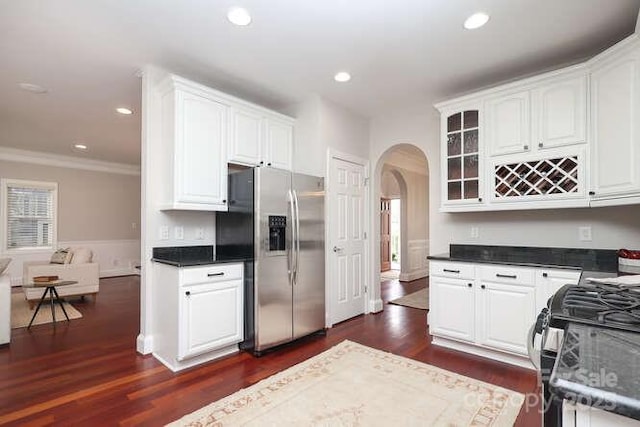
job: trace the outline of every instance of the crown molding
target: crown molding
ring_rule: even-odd
[[[140,166],[89,159],[80,158],[69,156],[4,147],[0,146],[0,160],[27,163],[48,166],[77,169],[109,173],[129,175],[141,175]]]

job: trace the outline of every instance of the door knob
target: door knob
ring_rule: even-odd
[[[333,248],[333,252],[337,253],[338,252],[342,251],[343,248],[342,248],[335,246]]]

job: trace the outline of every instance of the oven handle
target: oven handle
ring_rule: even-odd
[[[540,371],[541,366],[540,361],[540,351],[536,350],[534,344],[535,337],[536,333],[536,323],[533,323],[529,329],[527,336],[527,349],[529,358],[537,371]]]

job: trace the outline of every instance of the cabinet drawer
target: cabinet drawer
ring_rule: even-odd
[[[189,267],[183,269],[181,285],[187,285],[201,283],[207,283],[237,279],[241,279],[243,274],[243,264],[240,263],[236,264],[232,264],[212,265],[204,267]]]
[[[501,283],[511,283],[515,284],[533,286],[534,282],[535,270],[532,268],[512,267],[490,266],[484,266],[480,268],[480,277],[482,281],[487,281]]]
[[[446,262],[430,261],[430,274],[434,276],[455,278],[468,279],[475,279],[475,267],[473,264],[469,264],[452,262]]]

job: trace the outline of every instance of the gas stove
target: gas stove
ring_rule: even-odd
[[[585,284],[580,286],[572,285],[565,285],[550,299],[546,322],[548,327],[562,329],[570,322],[634,332],[640,332],[640,290],[636,288],[622,288],[614,285],[600,284]]]

